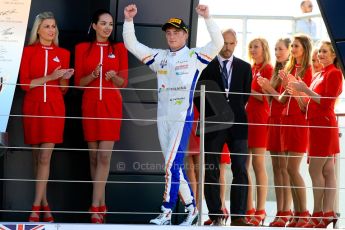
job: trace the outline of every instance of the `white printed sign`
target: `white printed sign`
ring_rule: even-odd
[[[0,3],[0,133],[6,131],[8,121],[12,103],[17,81],[20,63],[22,54],[29,16],[31,0],[1,0]]]

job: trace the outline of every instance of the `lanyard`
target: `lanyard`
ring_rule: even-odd
[[[48,68],[48,49],[45,49],[45,65],[44,76],[47,76]],[[45,81],[44,86],[44,102],[48,101],[47,100],[47,85]]]
[[[53,48],[51,47],[46,47],[42,46],[43,50],[44,48],[45,54],[45,63],[44,72],[44,76],[47,76],[48,72],[49,58],[49,54],[48,50],[50,50]],[[43,85],[43,90],[44,96],[43,94],[44,100],[44,102],[47,102],[47,84],[46,81]]]
[[[99,62],[100,66],[99,81],[99,100],[101,101],[103,97],[103,77],[102,79],[103,73],[103,66],[104,52],[103,48],[106,46],[108,46],[108,44],[99,43],[95,43],[100,47],[100,58]],[[109,58],[109,55],[108,56]]]
[[[221,76],[225,90],[226,94],[227,99],[228,98],[229,90],[230,86],[231,78],[233,67],[233,63],[232,61],[230,68],[228,77],[226,80],[226,77],[223,72],[222,67],[223,66],[219,65]]]

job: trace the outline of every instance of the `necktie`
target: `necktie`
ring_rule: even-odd
[[[228,64],[229,60],[224,60],[223,62],[223,66],[222,70],[223,76],[225,80],[225,88],[228,88],[228,83],[229,75],[227,67],[226,69],[226,64]]]

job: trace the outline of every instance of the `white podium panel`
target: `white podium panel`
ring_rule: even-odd
[[[1,83],[0,90],[0,133],[6,131],[6,129],[16,86],[18,76],[18,72],[22,54],[25,37],[26,33],[31,2],[31,0],[1,0],[0,3],[0,79]]]

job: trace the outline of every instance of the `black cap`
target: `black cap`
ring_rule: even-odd
[[[184,31],[188,33],[188,28],[182,19],[178,18],[171,18],[162,26],[162,30],[165,31],[166,31],[167,28],[172,26],[173,27],[184,30]]]

